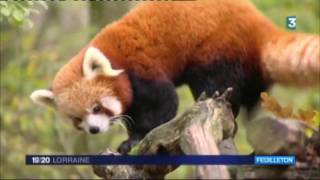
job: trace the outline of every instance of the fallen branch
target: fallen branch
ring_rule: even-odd
[[[249,178],[260,179],[280,178],[291,179],[320,179],[320,136],[318,131],[307,126],[302,121],[289,119],[273,118],[268,117],[257,121],[249,121],[247,128],[247,138],[254,150],[256,154],[283,155],[294,154],[297,158],[296,166],[226,166],[222,165],[196,166],[196,170],[194,178],[201,179],[223,179],[234,178],[245,179]],[[231,93],[232,89],[229,89],[220,96],[216,93],[213,97],[208,98],[203,94],[198,100],[196,104],[179,117],[154,129],[146,135],[144,139],[131,150],[130,155],[155,155],[163,153],[173,155],[189,154],[208,155],[230,154],[234,155],[238,154],[233,139],[236,129],[236,124],[229,104],[227,100]],[[170,172],[176,169],[178,166],[162,166],[150,165],[138,166],[119,165],[115,166],[93,166],[95,174],[105,179],[148,179],[163,178]],[[308,137],[305,132],[308,128],[314,130],[313,137]],[[112,154],[120,155],[107,149],[103,154],[108,155]]]
[[[320,179],[320,136],[318,130],[311,127],[301,120],[277,118],[266,117],[249,123],[247,129],[247,139],[255,151],[255,154],[272,155],[296,155],[296,166],[243,166],[239,168],[237,177],[241,179],[246,178],[257,179],[264,178],[271,179],[275,178],[288,179]],[[308,137],[306,133],[307,128],[313,132],[312,137]]]
[[[130,154],[141,155],[155,155],[161,153],[166,153],[171,155],[184,154],[210,155],[229,154],[237,154],[232,138],[235,134],[236,126],[230,105],[227,100],[230,96],[232,92],[232,88],[228,88],[221,96],[217,93],[211,98],[207,98],[204,93],[201,95],[196,104],[181,116],[152,130],[146,136],[141,142],[134,147]],[[164,178],[164,176],[178,167],[170,166],[132,166],[120,165],[118,166],[94,166],[94,172],[99,176],[106,179],[110,179],[114,178],[118,179],[133,178]],[[209,166],[197,166],[195,178],[206,179],[225,179],[230,178],[230,175],[227,166],[221,165],[211,165]],[[118,154],[108,150],[102,154]]]

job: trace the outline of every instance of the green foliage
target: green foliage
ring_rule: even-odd
[[[319,33],[320,29],[320,1],[318,0],[262,0],[252,0],[255,5],[268,17],[276,24],[280,27],[286,29],[286,16],[297,16],[297,27],[296,31]]]
[[[6,1],[0,1],[0,21],[2,21],[7,20],[11,25],[18,26],[26,26],[30,28],[34,25],[33,24],[32,22],[29,18],[30,13],[39,13],[38,9],[33,8],[33,6],[38,4],[42,6],[43,8],[47,9],[48,7],[45,1],[19,1],[10,0]]]

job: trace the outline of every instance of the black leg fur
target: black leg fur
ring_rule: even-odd
[[[122,143],[119,148],[118,151],[122,153],[126,153],[130,151],[131,147],[145,136],[145,134],[154,128],[170,120],[175,117],[178,105],[178,98],[176,93],[174,84],[168,81],[150,81],[142,79],[132,74],[130,76],[130,80],[132,84],[133,92],[133,101],[126,114],[132,117],[134,121],[134,124],[130,125],[128,123],[129,139]]]
[[[232,87],[234,90],[230,100],[235,117],[237,116],[241,105],[242,105],[250,109],[258,102],[261,92],[266,90],[268,84],[263,81],[261,74],[258,68],[254,68],[250,71],[248,71],[246,65],[240,63],[240,61],[232,61],[221,60],[214,63],[215,64],[200,67],[196,66],[187,69],[181,78],[176,81],[176,85],[187,83],[190,87],[194,98],[197,99],[204,90],[208,95],[212,95],[215,91],[224,92],[228,87]],[[131,126],[128,123],[129,138],[120,145],[118,151],[125,154],[130,151],[131,147],[140,140],[152,129],[172,119],[176,114],[178,104],[178,100],[174,84],[169,81],[151,81],[145,80],[133,74],[129,75],[133,90],[133,101],[126,114],[132,117],[135,123]]]
[[[234,61],[230,62],[221,60],[211,65],[200,67],[195,67],[189,68],[186,72],[184,81],[190,86],[193,95],[195,99],[198,98],[201,92],[205,91],[208,95],[212,95],[215,91],[224,92],[228,87],[232,87],[234,90],[230,100],[235,117],[238,115],[239,109],[241,105],[251,108],[258,102],[261,92],[267,88],[267,84],[264,83],[260,72],[258,69],[250,71],[246,70],[247,67],[239,62],[238,64]]]

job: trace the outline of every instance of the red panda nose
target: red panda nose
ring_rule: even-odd
[[[91,126],[89,130],[91,134],[97,134],[99,131],[99,127],[93,126],[92,128]]]

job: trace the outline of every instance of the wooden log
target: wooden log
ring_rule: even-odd
[[[275,178],[288,179],[320,179],[320,150],[318,145],[320,142],[320,136],[318,130],[308,125],[303,121],[295,119],[287,119],[272,117],[267,117],[249,123],[247,129],[247,139],[255,151],[255,154],[272,155],[296,155],[296,166],[243,166],[239,168],[237,177],[241,179],[245,178],[254,179],[271,179]],[[308,137],[306,133],[307,128],[308,129],[314,132],[312,137]]]
[[[248,141],[254,149],[256,154],[284,155],[289,154],[294,154],[298,157],[296,166],[231,166],[227,167],[222,165],[218,166],[196,166],[196,172],[194,178],[201,179],[226,179],[231,178],[248,179],[270,179],[274,178],[297,179],[320,179],[320,138],[319,131],[309,126],[300,120],[284,119],[273,117],[269,117],[256,121],[252,121],[248,123],[247,130],[247,137]],[[231,93],[231,89],[229,89],[220,96],[216,93],[212,98],[208,98],[202,95],[194,106],[189,109],[181,116],[152,130],[141,142],[134,147],[130,153],[132,155],[148,155],[167,154],[171,155],[186,154],[209,154],[214,155],[225,154],[238,155],[233,139],[236,129],[236,124],[234,120],[230,106],[227,100]],[[131,179],[136,178],[141,179],[151,178],[163,179],[170,172],[176,169],[178,166],[158,166],[154,165],[136,166],[118,165],[120,166],[94,166],[94,172],[99,176],[105,179]],[[305,130],[310,128],[313,132],[312,137],[306,136]],[[111,154],[120,155],[109,150],[102,154]]]
[[[228,101],[233,89],[229,88],[221,95],[215,93],[213,97],[207,98],[205,94],[202,94],[194,106],[189,109],[179,117],[168,122],[154,129],[145,136],[145,138],[134,147],[129,154],[134,155],[154,155],[166,153],[170,155],[187,154],[208,155],[231,154],[237,154],[234,144],[232,139],[236,130],[236,126],[230,105]],[[152,165],[136,166],[119,165],[115,166],[93,166],[95,174],[105,179],[110,179],[115,178],[119,179],[132,178],[164,178],[164,176],[178,167],[176,166],[160,166]],[[223,165],[212,165],[208,166],[197,166],[195,178],[203,179],[229,179],[230,175],[227,167]],[[118,154],[108,150],[102,154]]]

